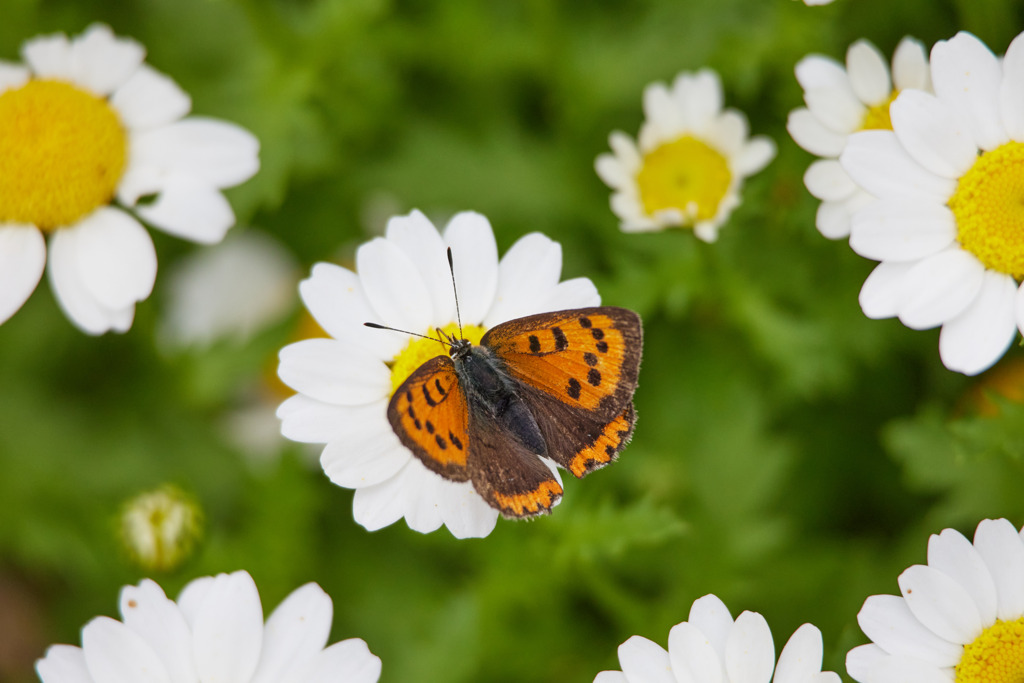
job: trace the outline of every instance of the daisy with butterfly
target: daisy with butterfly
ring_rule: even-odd
[[[561,246],[537,232],[522,237],[499,262],[493,232],[485,216],[468,212],[455,215],[441,234],[421,212],[390,219],[385,237],[372,240],[357,250],[356,272],[321,262],[300,286],[300,295],[312,315],[332,338],[305,340],[282,349],[279,376],[299,393],[283,403],[278,412],[286,438],[325,445],[320,461],[333,483],[355,490],[353,517],[367,529],[376,530],[404,518],[413,530],[429,533],[444,524],[458,538],[487,536],[500,513],[519,518],[549,511],[563,492],[556,462],[580,477],[611,460],[630,437],[633,419],[632,402],[641,349],[640,321],[632,311],[600,306],[600,297],[589,278],[560,281]],[[435,336],[439,328],[449,339],[448,345],[395,330]],[[366,321],[394,329],[370,329]],[[458,286],[458,313],[452,279]]]

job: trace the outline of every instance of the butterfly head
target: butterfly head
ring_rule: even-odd
[[[470,353],[473,345],[468,339],[452,335],[446,334],[441,328],[437,328],[436,330],[442,342],[448,344],[449,348],[448,352],[451,358],[456,361],[465,359]]]

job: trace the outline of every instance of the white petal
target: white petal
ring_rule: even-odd
[[[950,642],[963,645],[970,642],[981,633],[983,626],[973,599],[957,582],[938,570],[924,565],[915,565],[904,571],[897,580],[907,605],[917,620],[938,636]]]
[[[332,404],[355,406],[365,404],[389,395],[391,388],[391,374],[388,367],[353,344],[331,339],[308,339],[285,346],[279,353],[280,361],[278,375],[290,387],[317,400]]]
[[[446,226],[443,237],[446,243],[452,250],[456,283],[458,288],[462,324],[481,324],[491,307],[498,284],[498,253],[493,231],[486,217],[474,212],[461,212],[453,217]]]
[[[484,501],[469,482],[457,482],[443,481],[441,485],[440,510],[443,522],[453,536],[458,539],[487,537],[496,526],[498,512]]]
[[[810,624],[803,624],[793,633],[780,654],[773,678],[773,683],[807,683],[817,674],[821,673],[823,650],[821,632],[814,626]]]
[[[787,130],[797,144],[805,150],[817,156],[824,157],[838,157],[845,146],[847,135],[832,130],[826,127],[807,108],[802,108],[791,111],[787,119]]]
[[[704,634],[718,655],[720,660],[724,662],[726,643],[734,623],[728,609],[722,601],[712,593],[696,600],[692,605],[688,617],[688,621]]]
[[[824,87],[805,90],[804,100],[808,108],[825,127],[838,133],[849,133],[859,129],[866,113],[866,109],[853,92],[838,88]]]
[[[631,186],[634,182],[633,174],[629,172],[618,158],[610,154],[600,154],[595,161],[595,170],[597,174],[605,184],[614,189],[621,190]]]
[[[743,152],[749,133],[749,125],[745,115],[734,109],[727,109],[714,119],[707,132],[707,139],[712,146],[716,148],[728,158]]]
[[[993,623],[997,617],[997,595],[995,583],[981,555],[968,539],[954,529],[945,529],[939,534],[930,536],[928,547],[928,564],[954,579],[971,595],[978,610],[981,622],[986,625]]]
[[[741,151],[730,160],[731,165],[735,173],[740,176],[749,176],[762,170],[775,158],[777,151],[776,146],[773,140],[764,136],[755,136],[746,144],[742,147]]]
[[[410,453],[400,442],[389,424],[383,423],[376,429],[362,430],[348,434],[345,438],[329,442],[324,449],[321,456],[321,464],[325,473],[334,484],[347,488],[356,489],[379,484],[397,475],[410,459]]]
[[[815,224],[818,230],[824,237],[834,240],[841,239],[849,236],[851,223],[851,213],[848,209],[846,201],[829,202],[821,202],[816,212]],[[858,188],[857,192],[862,192]]]
[[[145,56],[145,49],[132,39],[115,37],[109,27],[99,24],[94,24],[82,35],[73,40],[71,46],[71,78],[73,82],[84,87],[101,96],[108,95],[125,82],[142,63]]]
[[[1005,621],[1015,620],[1024,615],[1024,544],[1013,525],[1004,519],[982,521],[977,528],[974,539],[974,546],[985,562],[994,581],[998,600],[998,619]]]
[[[377,238],[360,246],[356,254],[357,268],[366,298],[376,313],[375,320],[392,327],[415,333],[428,333],[433,319],[432,305],[426,286],[414,264],[397,245],[383,238]]]
[[[717,653],[705,634],[690,622],[683,622],[670,629],[668,641],[668,649],[672,670],[678,683],[720,683],[723,675],[723,666]]]
[[[891,656],[880,661],[873,668],[869,683],[906,683],[910,681],[917,683],[954,683],[954,676],[951,669],[942,669],[929,662],[901,656]]]
[[[78,327],[89,334],[98,335],[110,330],[125,331],[130,327],[134,313],[134,306],[130,306],[125,309],[114,310],[103,307],[90,292],[83,281],[80,268],[78,232],[77,227],[58,230],[52,236],[50,242],[48,269],[49,279],[59,305],[71,321]]]
[[[75,229],[77,233],[79,270],[83,282],[101,306],[110,309],[122,309],[147,298],[152,291],[157,269],[156,250],[147,231],[133,218],[121,210],[110,207],[101,207],[82,220]]]
[[[933,84],[936,95],[955,109],[964,120],[968,121],[974,139],[982,150],[989,151],[1007,141],[1008,136],[1000,117],[999,96],[1001,81],[1001,70],[999,60],[986,45],[969,33],[962,31],[948,41],[939,41],[933,46],[931,54],[931,68]]]
[[[943,325],[939,341],[940,358],[947,368],[969,375],[974,375],[988,368],[1002,356],[1015,338],[1017,330],[1015,321],[1014,306],[1017,293],[1017,284],[1011,276],[993,271],[985,271],[981,290],[976,300],[961,314]]]
[[[853,182],[837,160],[831,159],[814,161],[808,168],[804,176],[804,183],[811,195],[819,199],[827,201],[840,201],[851,196],[859,187]]]
[[[717,73],[710,69],[704,68],[694,74],[682,73],[674,80],[672,96],[676,106],[682,113],[684,127],[697,132],[706,132],[722,109],[723,99],[722,85]]]
[[[21,51],[22,56],[36,77],[69,80],[72,75],[71,43],[64,34],[53,34],[32,39],[24,44]]]
[[[105,683],[170,683],[170,679],[159,658],[143,638],[120,622],[106,617],[97,617],[88,623],[82,630],[82,647],[91,678],[95,681]]]
[[[376,683],[380,677],[382,666],[380,658],[372,654],[365,642],[360,639],[354,638],[333,644],[318,655],[310,669],[299,679],[285,681],[281,683]]]
[[[816,88],[829,87],[847,90],[850,94],[854,94],[849,78],[843,66],[833,59],[821,55],[813,54],[805,57],[798,62],[795,67],[795,74],[798,82],[804,90]]]
[[[45,241],[40,231],[32,225],[0,224],[0,324],[9,319],[24,303],[36,288],[46,266],[46,250]]]
[[[145,579],[137,586],[127,586],[120,592],[120,609],[125,625],[144,639],[163,663],[171,683],[194,683],[197,679],[192,657],[192,643],[190,629],[178,605],[166,597],[162,589],[153,580]]]
[[[223,574],[217,576],[209,588],[193,625],[193,645],[197,671],[201,680],[222,683],[248,683],[255,671],[259,660],[263,637],[263,620],[262,609],[257,589],[251,577],[246,572],[240,571],[229,575]]]
[[[29,69],[19,64],[0,61],[0,94],[10,89],[19,88],[27,82],[30,76]]]
[[[957,179],[977,161],[977,148],[965,121],[957,116],[956,111],[931,94],[913,89],[900,94],[890,106],[890,113],[895,134],[909,155],[921,166],[938,175],[946,178]]]
[[[540,312],[539,303],[549,297],[559,280],[562,264],[561,245],[540,233],[530,233],[521,238],[506,252],[499,265],[499,279],[493,305],[485,318],[484,324],[488,328],[509,320]]]
[[[892,63],[892,76],[894,85],[897,90],[913,89],[931,91],[930,74],[927,53],[923,43],[913,38],[905,37],[899,43],[894,53]]]
[[[138,215],[153,226],[178,237],[204,244],[214,244],[222,241],[227,231],[235,222],[235,217],[230,205],[218,189],[200,179],[184,175],[167,177],[156,200],[150,204],[136,206],[135,210]]]
[[[962,313],[975,299],[981,288],[985,267],[971,254],[955,246],[937,254],[923,259],[911,268],[903,278],[904,293],[900,304],[899,317],[903,324],[913,329],[926,329],[938,326]]]
[[[431,533],[443,524],[440,501],[443,494],[445,480],[427,469],[419,460],[414,458],[398,476],[405,479],[404,487],[406,500],[405,513],[406,523],[410,529],[422,533]]]
[[[654,642],[640,636],[632,636],[618,647],[618,654],[623,673],[631,683],[677,683],[673,675],[668,653]]]
[[[892,131],[868,130],[858,132],[850,136],[845,149],[840,157],[840,161],[853,180],[870,194],[883,199],[910,199],[945,204],[956,188],[956,180],[941,177],[921,166],[908,155]]]
[[[326,443],[345,438],[355,429],[372,429],[376,424],[387,425],[386,414],[389,399],[385,398],[363,406],[340,406],[321,402],[300,394],[292,397],[283,402],[276,413],[282,421],[281,432],[287,439],[307,443]]]
[[[580,277],[561,282],[549,292],[543,303],[539,305],[538,311],[554,311],[597,306],[601,306],[601,298],[593,282],[588,278]]]
[[[683,111],[680,105],[663,83],[650,83],[644,88],[642,96],[642,105],[645,116],[645,125],[657,131],[658,136],[663,138],[677,135],[685,129],[686,124]]]
[[[404,516],[408,501],[406,491],[407,477],[404,472],[422,464],[410,457],[410,461],[404,470],[397,475],[379,484],[356,489],[353,499],[353,519],[369,531],[375,531],[395,523]]]
[[[298,675],[309,669],[326,644],[330,632],[333,610],[331,598],[315,583],[308,583],[294,591],[278,606],[267,620],[264,630],[263,644],[257,672],[250,683],[279,683],[296,679]]]
[[[857,41],[850,46],[847,52],[846,59],[847,70],[854,92],[861,101],[870,106],[881,104],[890,96],[892,89],[888,67],[885,59],[881,52],[870,42],[862,39]]]
[[[594,683],[631,683],[627,677],[620,671],[603,671],[598,673],[593,682]]]
[[[767,683],[771,678],[775,663],[775,655],[774,646],[770,630],[764,617],[757,613],[746,611],[738,616],[726,643],[725,667],[729,683]]]
[[[614,154],[626,170],[632,174],[639,170],[642,164],[642,159],[635,143],[631,137],[620,131],[613,131],[609,136],[609,144]]]
[[[134,132],[169,125],[187,115],[191,108],[191,98],[171,78],[143,63],[129,79],[114,92],[110,99],[110,103],[117,111],[125,126]]]
[[[1018,328],[1024,333],[1024,287],[1018,289],[1015,299],[1015,314]]]
[[[1002,61],[1002,70],[1003,74],[999,92],[1000,114],[1009,136],[1015,141],[1024,141],[1024,33],[1017,36],[1010,44]]]
[[[852,218],[850,244],[854,251],[863,256],[877,260],[907,261],[919,259],[942,251],[954,242],[956,235],[956,223],[952,211],[946,206],[915,201],[903,201],[889,200],[875,202],[859,210]]]
[[[863,311],[867,317],[874,319],[882,319],[896,316],[902,304],[904,291],[903,282],[907,272],[914,266],[915,262],[881,262],[872,272],[865,281],[859,295],[859,302]]]
[[[309,312],[323,329],[334,338],[351,342],[382,360],[392,360],[409,342],[409,336],[403,333],[364,327],[365,322],[381,322],[376,312],[372,310],[365,296],[359,276],[347,269],[330,263],[317,263],[313,267],[311,276],[299,284],[300,295]]]
[[[407,216],[392,217],[388,222],[386,235],[388,240],[397,245],[415,265],[421,276],[432,301],[433,313],[433,326],[444,326],[455,320],[455,303],[451,272],[448,265],[445,245],[439,233],[430,221],[420,211],[413,211]]]
[[[83,651],[77,647],[66,645],[53,645],[47,649],[44,658],[37,660],[35,667],[38,675],[43,683],[94,683],[88,672]]]
[[[954,666],[962,656],[963,648],[937,635],[921,623],[912,613],[902,597],[890,595],[877,595],[868,597],[857,617],[861,629],[875,644],[890,654],[911,657],[934,663],[938,666]]]
[[[197,619],[210,593],[210,589],[216,584],[215,577],[211,576],[206,576],[191,580],[181,591],[176,601],[190,628],[194,628]]]
[[[869,683],[873,680],[872,673],[884,659],[887,659],[889,655],[879,647],[873,644],[867,644],[850,649],[845,660],[848,674],[860,683]]]

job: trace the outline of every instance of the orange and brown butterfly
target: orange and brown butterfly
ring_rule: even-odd
[[[604,306],[536,314],[498,324],[485,333],[478,345],[438,330],[439,351],[448,351],[421,364],[396,390],[387,409],[388,419],[399,439],[427,468],[452,481],[471,481],[478,494],[506,517],[523,518],[549,512],[564,490],[544,457],[580,478],[613,461],[632,436],[636,415],[633,404],[642,350],[642,327],[639,315],[628,309]]]

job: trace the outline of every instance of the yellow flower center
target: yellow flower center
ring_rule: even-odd
[[[718,151],[700,140],[687,135],[673,142],[662,145],[644,156],[642,167],[636,178],[645,211],[650,214],[667,209],[677,209],[683,213],[685,224],[690,225],[697,221],[710,220],[717,215],[718,207],[730,187],[732,176],[727,159]]]
[[[0,93],[0,222],[30,223],[46,231],[73,224],[95,209],[111,201],[125,166],[127,147],[127,136],[118,116],[105,100],[65,82],[50,80],[30,80],[26,85]]]
[[[893,90],[889,97],[882,103],[869,107],[860,126],[860,130],[893,130],[890,114],[890,105],[896,99],[899,94],[900,90]]]
[[[1024,143],[1009,142],[989,152],[981,154],[973,165],[960,179],[956,190],[948,204],[955,216],[958,232],[958,241],[963,248],[973,254],[989,269],[1008,274],[1020,281],[1024,276]]]
[[[434,357],[448,354],[448,346],[438,341],[416,337],[412,339],[408,345],[398,354],[390,365],[391,369],[392,395],[411,374],[425,362]],[[486,330],[484,327],[475,325],[464,325],[462,329],[463,337],[475,345],[479,344]],[[451,323],[441,328],[446,335],[458,337],[459,327],[457,323]]]
[[[1013,621],[997,621],[986,629],[973,641],[964,647],[964,652],[956,668],[956,683],[1019,683],[1024,680],[1024,618]]]

